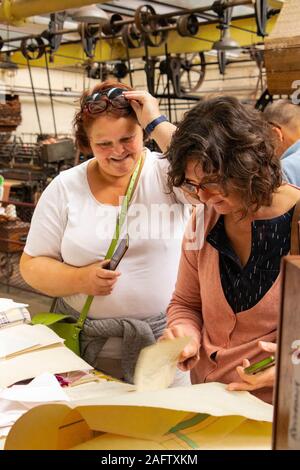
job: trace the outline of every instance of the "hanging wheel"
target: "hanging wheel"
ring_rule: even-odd
[[[43,41],[40,37],[34,37],[36,38],[23,39],[21,42],[21,51],[24,57],[29,60],[36,60],[40,58],[44,54],[45,50],[45,45]]]
[[[130,25],[125,25],[123,29],[122,30],[122,39],[124,43],[129,49],[138,48],[143,44],[143,39],[141,34],[136,28],[135,24],[128,24]]]
[[[163,18],[155,17],[156,13],[154,8],[149,5],[143,5],[138,7],[135,14],[135,24],[138,31],[142,33],[143,38],[146,45],[152,47],[157,47],[163,44],[166,40],[168,35],[168,31],[160,29],[160,28],[168,26],[167,20]]]
[[[190,15],[185,15],[178,17],[176,28],[179,35],[185,37],[194,36],[198,33],[199,29],[199,23],[196,15],[194,14],[188,14]]]
[[[143,5],[139,7],[138,7],[135,13],[135,23],[138,30],[139,31],[146,34],[151,33],[156,31],[158,25],[156,19],[152,17],[156,14],[155,9],[150,5]]]
[[[143,34],[145,43],[149,46],[152,47],[158,47],[163,44],[166,40],[168,35],[168,31],[162,30],[160,30],[155,33],[149,34],[145,33]]]
[[[106,35],[116,35],[121,32],[121,31],[123,27],[122,25],[117,25],[116,23],[123,20],[123,18],[120,14],[116,13],[114,13],[108,21],[104,24],[102,28],[102,32]]]
[[[192,93],[198,90],[202,84],[204,80],[206,67],[205,56],[203,52],[195,53],[191,55],[185,55],[181,60],[180,83],[180,88],[182,93]]]
[[[114,65],[112,73],[116,78],[121,79],[125,78],[127,76],[128,72],[128,68],[125,62],[121,61],[119,62],[118,62]]]

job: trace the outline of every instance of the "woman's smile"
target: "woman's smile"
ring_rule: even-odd
[[[111,160],[115,163],[119,163],[123,162],[132,156],[129,154],[127,154],[127,155],[119,157],[110,157],[109,161],[110,160]]]

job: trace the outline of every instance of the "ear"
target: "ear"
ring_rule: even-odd
[[[275,126],[272,127],[273,133],[274,131],[276,135],[280,142],[283,142],[284,138],[282,131],[279,127]]]

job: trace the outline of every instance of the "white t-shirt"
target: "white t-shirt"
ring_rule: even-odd
[[[168,194],[167,181],[168,162],[159,154],[147,150],[145,162],[128,211],[129,248],[118,267],[121,274],[111,294],[107,296],[95,296],[89,312],[89,319],[131,317],[141,319],[156,315],[165,310],[170,300],[175,285],[185,224],[189,218],[190,208],[181,191],[177,189],[176,194]],[[104,259],[114,233],[119,207],[103,204],[97,201],[91,192],[87,178],[88,161],[60,173],[49,185],[42,194],[33,216],[29,233],[24,251],[32,257],[45,256],[60,260],[72,266],[81,267]],[[63,298],[69,305],[80,312],[86,299],[86,295],[76,294]],[[125,223],[122,232],[126,233]]]

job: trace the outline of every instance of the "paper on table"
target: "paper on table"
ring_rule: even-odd
[[[244,416],[249,419],[268,422],[272,421],[272,406],[263,402],[246,392],[229,392],[223,384],[209,383],[185,387],[171,388],[150,393],[130,392],[114,397],[95,397],[91,399],[65,404],[51,404],[41,405],[28,412],[14,426],[7,440],[7,449],[57,449],[57,431],[70,411],[75,408],[91,430],[99,431],[144,439],[156,439],[162,436],[178,423],[191,418],[191,412],[209,415],[213,417],[227,417],[226,421],[232,421],[232,418]],[[205,436],[205,425],[202,445],[207,443],[207,438],[211,438],[210,431]],[[270,440],[269,430],[263,437],[268,445]],[[258,422],[253,433],[258,433],[262,426],[260,422]],[[230,426],[231,431],[236,427],[235,422],[240,420],[233,419]],[[217,423],[220,429],[223,425],[221,418]],[[47,429],[43,428],[40,423],[47,422]],[[191,439],[195,440],[191,429]],[[199,446],[201,449],[201,441],[199,437]],[[210,422],[215,422],[212,417]],[[247,439],[246,433],[243,439]]]
[[[41,324],[34,325],[20,324],[12,327],[0,330],[0,358],[7,358],[12,355],[20,353],[26,350],[30,350],[55,344],[63,343],[63,339],[59,337],[56,333],[46,326]]]
[[[106,398],[119,395],[126,393],[130,391],[134,391],[134,387],[133,385],[115,381],[105,381],[103,378],[101,381],[88,383],[79,385],[74,387],[66,387],[64,390],[68,397],[70,401],[74,401],[81,400],[97,398],[98,399],[102,397]]]
[[[153,391],[167,388],[173,381],[175,376],[178,359],[181,352],[190,341],[190,337],[182,337],[169,340],[160,341],[143,349],[140,354],[135,368],[134,383],[138,391]]]
[[[248,392],[241,391],[235,392],[226,390],[226,385],[220,383],[213,382],[182,387],[175,387],[162,390],[147,392],[132,392],[113,397],[95,397],[91,399],[83,400],[78,400],[73,405],[88,407],[94,407],[103,405],[108,406],[126,406],[149,407],[199,413],[209,414],[213,416],[243,416],[250,419],[262,421],[272,422],[273,414],[273,406],[257,398]]]
[[[21,403],[9,400],[1,399],[0,402],[0,438],[7,436],[13,424],[24,414],[30,409],[38,404]]]
[[[6,311],[12,309],[19,308],[28,307],[28,304],[19,303],[15,302],[11,299],[7,298],[0,298],[0,312],[2,311]]]
[[[58,345],[52,347],[33,351],[10,358],[0,360],[0,387],[7,387],[20,381],[35,377],[44,372],[55,373],[61,373],[76,370],[92,370],[91,366],[63,345]]]
[[[0,430],[0,450],[4,450],[5,441],[6,440],[2,438],[4,438],[8,435],[10,431],[12,426],[15,423],[13,423],[10,425],[5,427],[1,427]],[[15,422],[18,418],[16,418]],[[21,416],[20,414],[19,418]]]
[[[2,311],[0,311],[0,328],[6,328],[14,326],[21,323],[30,323],[31,319],[30,315],[27,309],[25,308],[13,308],[8,310]]]
[[[39,345],[38,341],[34,341],[30,338],[24,337],[18,337],[13,330],[15,328],[8,328],[4,330],[0,330],[0,359],[8,357],[13,354],[20,353],[23,351],[27,350]],[[4,333],[6,334],[1,334]]]
[[[69,401],[69,399],[53,374],[44,373],[34,379],[27,385],[18,385],[5,389],[0,392],[0,437],[6,437],[14,423],[25,413],[30,409],[36,406],[42,402],[65,401]]]
[[[0,398],[8,400],[23,402],[33,402],[37,403],[59,401],[69,401],[69,398],[62,388],[54,375],[46,372],[40,375],[26,385],[15,385],[0,392]]]
[[[6,437],[8,435],[11,428],[18,419],[29,410],[25,409],[27,408],[22,408],[22,410],[16,411],[9,413],[8,412],[2,415],[0,411],[0,438]]]
[[[0,409],[0,436],[1,434],[1,428],[5,427],[10,426],[23,414],[27,411],[27,410],[24,406],[22,410],[18,410],[14,409],[3,412],[2,413]]]

